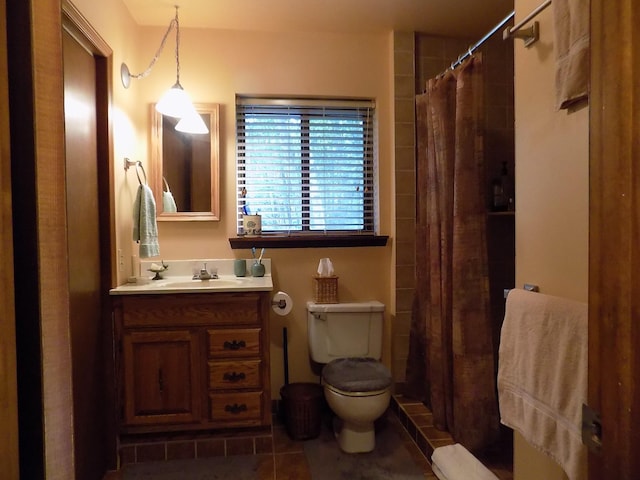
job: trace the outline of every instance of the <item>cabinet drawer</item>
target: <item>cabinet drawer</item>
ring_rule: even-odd
[[[260,335],[261,329],[257,328],[253,329],[233,329],[207,330],[208,344],[208,355],[213,358],[234,357],[247,357],[260,356],[261,352],[260,345]]]
[[[259,295],[246,294],[221,293],[217,294],[147,295],[133,296],[121,300],[124,306],[123,313],[123,327],[141,326],[194,325],[259,325],[261,321],[261,307]]]
[[[218,422],[227,424],[250,425],[259,424],[262,417],[262,392],[246,392],[248,393],[210,394],[210,417],[213,422]]]
[[[246,360],[243,361],[209,362],[209,389],[257,389],[261,387],[261,360]]]

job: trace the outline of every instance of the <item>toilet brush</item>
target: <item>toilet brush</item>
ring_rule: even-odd
[[[283,349],[284,371],[284,384],[287,385],[289,384],[288,360],[288,347],[287,332],[287,328],[283,326]]]

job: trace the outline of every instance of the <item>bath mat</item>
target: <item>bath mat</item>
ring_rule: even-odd
[[[240,456],[219,457],[190,460],[174,460],[170,461],[142,463],[133,465],[126,465],[122,470],[122,480],[230,480],[255,480],[260,477],[259,472],[262,461],[272,462],[271,456],[238,455]]]
[[[424,480],[424,472],[421,467],[417,465],[404,445],[402,439],[392,426],[387,422],[376,432],[376,446],[373,452],[357,454],[348,454],[341,452],[331,431],[327,428],[323,428],[320,436],[313,440],[309,440],[304,443],[304,450],[310,467],[312,480]]]

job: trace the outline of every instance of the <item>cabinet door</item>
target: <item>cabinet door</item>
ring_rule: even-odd
[[[199,422],[201,401],[198,336],[188,330],[172,330],[170,331],[126,331],[123,336],[124,398],[124,424],[132,425],[173,424]]]

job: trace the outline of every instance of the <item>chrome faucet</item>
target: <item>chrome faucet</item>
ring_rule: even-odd
[[[214,271],[210,272],[207,268],[206,263],[204,263],[202,268],[200,269],[199,273],[193,275],[193,280],[202,280],[217,279],[218,277],[217,272]]]

